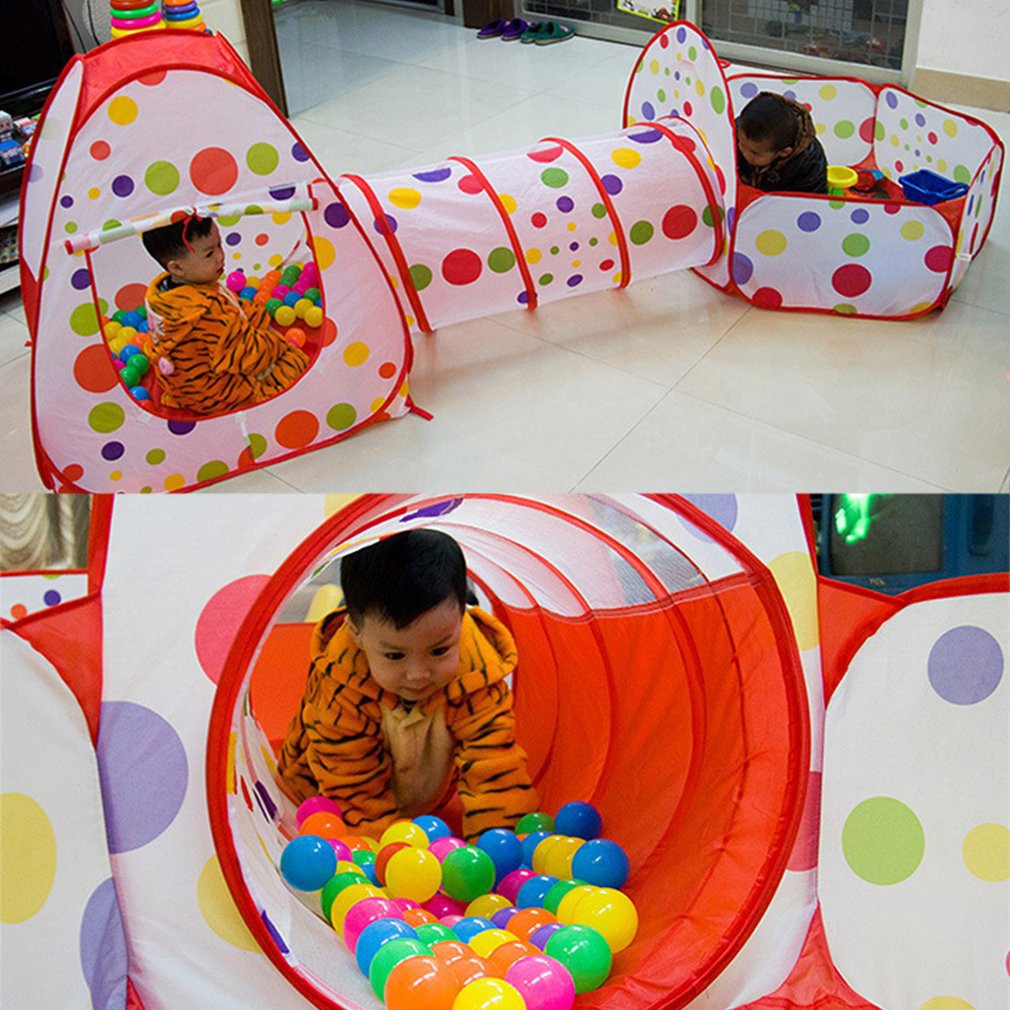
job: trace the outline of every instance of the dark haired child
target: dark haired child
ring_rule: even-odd
[[[339,802],[348,826],[377,838],[392,822],[434,810],[457,795],[462,809],[462,834],[471,841],[490,828],[514,827],[521,817],[537,808],[537,795],[528,777],[526,754],[516,742],[512,693],[505,679],[516,669],[517,653],[511,634],[497,619],[477,607],[467,608],[466,565],[459,544],[445,533],[422,529],[400,532],[341,559],[341,582],[347,607],[320,620],[313,633],[310,668],[303,698],[288,730],[278,762],[282,787],[295,802],[320,794]]]
[[[737,118],[738,172],[740,182],[767,192],[776,191],[827,193],[827,157],[817,137],[811,115],[803,105],[781,95],[762,91],[748,103]]]
[[[225,261],[218,228],[214,220],[192,217],[142,234],[144,247],[165,269],[148,286],[146,301],[162,404],[169,407],[182,408],[207,416],[254,405],[288,388],[308,366],[308,357],[269,326],[269,315],[262,306],[240,300],[220,281]]]

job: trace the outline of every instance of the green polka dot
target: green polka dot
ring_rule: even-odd
[[[705,225],[709,227],[714,227],[715,223],[715,220],[711,206],[706,206],[702,213],[702,220]],[[716,209],[719,221],[721,221],[724,215],[721,207]]]
[[[842,242],[842,249],[848,256],[857,257],[864,255],[870,248],[870,240],[866,235],[858,233],[854,233],[845,237]]]
[[[925,841],[923,828],[915,813],[905,804],[891,797],[881,796],[868,799],[857,805],[847,817],[842,833],[842,848],[846,862],[856,875],[871,884],[886,885],[900,883],[912,875],[920,865],[924,853]]]
[[[785,84],[790,85],[798,83],[799,79],[793,78],[782,78],[781,81]]]
[[[244,211],[245,215],[262,215],[264,212],[263,208],[259,205],[251,204],[246,206]]]
[[[409,274],[416,290],[419,291],[424,290],[431,282],[433,277],[432,270],[423,264],[415,264],[409,267]]]
[[[153,492],[153,488],[149,485],[145,485],[139,489],[139,494],[149,494]]]
[[[902,118],[899,121],[900,128],[903,130],[907,130],[909,127],[908,119]]]
[[[77,225],[75,222],[69,221],[64,224],[64,229],[67,234],[74,234],[77,230]]]
[[[164,450],[159,448],[155,448],[148,451],[145,457],[145,459],[148,464],[153,466],[162,463],[166,457],[166,454]]]
[[[567,172],[560,168],[547,168],[542,172],[540,177],[542,182],[547,186],[553,188],[560,188],[566,185],[569,180],[569,176]]]
[[[657,97],[660,103],[666,103],[666,94],[664,89],[659,89],[657,92]]]
[[[166,195],[171,193],[178,187],[180,180],[180,174],[174,165],[166,161],[154,161],[145,171],[144,180],[147,187],[151,192],[160,195]]]
[[[197,480],[202,481],[209,480],[223,476],[229,472],[228,466],[225,462],[218,460],[213,460],[202,465],[197,472]]]
[[[643,245],[650,241],[654,233],[654,227],[649,221],[639,221],[632,224],[629,234],[632,243],[636,245]]]
[[[874,129],[874,133],[876,141],[881,141],[885,139],[886,135],[886,130],[882,122],[876,122]]]
[[[592,215],[597,219],[601,219],[606,216],[607,211],[605,205],[602,203],[597,203],[592,206],[591,211]]]
[[[709,95],[712,106],[714,110],[717,114],[722,114],[726,106],[726,101],[724,92],[718,86],[714,86],[711,90]]]
[[[101,230],[106,231],[121,227],[123,223],[115,219],[109,219],[103,223]]]
[[[969,184],[972,180],[971,174],[968,168],[962,164],[957,164],[954,169],[953,175],[955,182]]]
[[[223,216],[216,219],[221,227],[230,227],[238,223],[241,219],[241,215],[230,215],[228,216]]]
[[[597,247],[599,240],[595,237],[591,237],[588,242],[589,247]]]
[[[829,208],[835,210],[839,210],[844,209],[846,203],[842,200],[829,200],[828,202]]]
[[[91,336],[98,332],[100,324],[96,307],[91,301],[75,307],[70,316],[70,325],[72,330],[80,336]]]
[[[494,272],[499,274],[508,272],[515,266],[516,258],[513,251],[509,248],[505,247],[499,247],[492,250],[488,257],[488,266]]]
[[[551,247],[549,251],[551,255],[557,255],[560,251],[558,245],[557,247],[556,245]]]
[[[275,147],[268,143],[260,142],[252,145],[246,152],[246,163],[251,171],[258,175],[267,175],[275,171],[279,163],[279,154]]]
[[[542,286],[546,286],[553,282],[554,276],[550,273],[544,273],[539,279],[538,283]]]
[[[116,430],[123,424],[125,417],[122,407],[112,402],[104,402],[93,407],[88,416],[89,426],[95,431],[101,433],[108,433]]]
[[[697,58],[697,51],[696,47],[692,45],[688,50],[688,56],[691,61],[695,61]]]
[[[264,454],[267,448],[267,440],[263,435],[256,433],[251,433],[247,435],[247,444],[250,454],[253,459],[257,459]]]
[[[347,403],[339,403],[330,408],[326,416],[326,421],[331,428],[338,431],[347,429],[353,425],[356,419],[357,414],[355,408],[351,405]]]
[[[846,139],[852,136],[856,131],[856,126],[851,120],[839,120],[834,127],[834,132],[837,137],[841,139]]]
[[[833,311],[839,314],[848,315],[854,315],[858,312],[856,306],[846,303],[840,303],[834,306]]]
[[[900,232],[903,238],[909,241],[915,241],[922,237],[925,231],[925,228],[922,222],[917,220],[911,220],[904,223],[901,227]]]

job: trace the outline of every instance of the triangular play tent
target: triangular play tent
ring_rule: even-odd
[[[1007,575],[951,579],[891,599],[816,575],[809,509],[791,496],[465,496],[188,498],[184,501],[95,498],[89,570],[75,574],[8,573],[3,586],[3,1006],[93,1006],[155,1010],[188,1006],[379,1009],[379,1003],[314,901],[285,887],[278,870],[279,850],[294,831],[293,807],[275,785],[274,748],[305,681],[307,625],[294,607],[343,554],[398,530],[420,526],[445,530],[461,542],[478,595],[515,633],[521,658],[514,680],[518,730],[546,810],[580,797],[600,807],[607,834],[627,848],[633,868],[626,890],[638,907],[642,926],[603,987],[578,997],[577,1007],[636,1010],[682,1007],[886,1010],[985,1010],[1005,996],[1008,904]]]

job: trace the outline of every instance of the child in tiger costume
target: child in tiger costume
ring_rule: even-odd
[[[302,702],[289,727],[278,761],[282,787],[295,802],[320,794],[338,801],[348,826],[376,838],[394,821],[431,811],[455,792],[462,808],[462,833],[470,841],[489,828],[513,827],[523,815],[536,809],[538,798],[528,776],[526,754],[516,742],[512,694],[505,679],[518,663],[512,634],[495,618],[477,607],[467,608],[466,564],[458,543],[443,532],[421,529],[399,533],[341,559],[341,581],[347,609],[327,615],[314,629],[308,678]]]
[[[269,327],[269,315],[262,306],[240,300],[220,281],[225,261],[219,231],[213,219],[188,218],[142,234],[144,247],[165,268],[147,288],[146,300],[156,366],[154,370],[164,406],[186,409],[202,415],[214,415],[254,405],[288,388],[309,365],[306,354]]]

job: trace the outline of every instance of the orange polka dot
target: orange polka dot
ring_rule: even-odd
[[[234,157],[227,151],[221,148],[209,147],[197,152],[190,164],[189,173],[192,183],[200,192],[210,195],[220,195],[229,191],[234,185],[238,177],[238,167]]]
[[[258,246],[263,246],[267,244],[269,240],[269,235],[262,233],[256,236],[254,240]]]
[[[64,479],[68,482],[75,482],[83,476],[84,471],[82,466],[78,464],[71,464],[64,468],[63,475]]]
[[[126,311],[134,310],[144,303],[146,292],[146,286],[141,283],[133,283],[125,285],[118,290],[114,299],[117,308]]]
[[[92,393],[106,392],[114,387],[118,381],[117,373],[112,363],[109,352],[103,344],[91,344],[78,354],[74,362],[73,369],[74,378],[81,388]]]
[[[392,362],[385,362],[379,367],[379,376],[385,379],[392,378],[396,373],[396,365]]]
[[[105,140],[99,140],[92,143],[89,149],[90,155],[96,160],[105,160],[111,152],[111,147]]]
[[[14,619],[20,619],[27,615],[27,610],[25,606],[21,604],[16,604],[11,607],[11,614]]]
[[[147,86],[155,86],[161,83],[167,75],[167,71],[163,70],[156,70],[142,75],[137,78],[140,83]]]
[[[327,318],[323,324],[322,339],[322,346],[328,346],[334,342],[337,336],[338,331],[335,323],[331,319]]]
[[[237,460],[236,469],[241,470],[247,469],[253,465],[254,461],[251,448],[247,446],[240,454]]]
[[[304,447],[314,439],[319,429],[319,422],[315,415],[308,411],[300,410],[292,412],[281,419],[275,430],[275,439],[282,446],[292,449]]]

